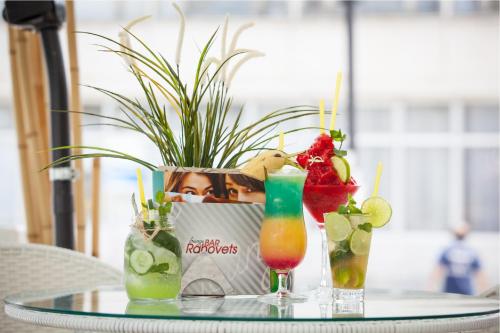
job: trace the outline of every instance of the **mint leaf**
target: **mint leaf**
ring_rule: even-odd
[[[167,249],[174,253],[177,257],[181,257],[181,246],[179,240],[168,232],[162,230],[157,233],[156,237],[153,238],[153,242],[157,245],[159,246]],[[148,234],[152,234],[152,231],[148,231]]]
[[[334,154],[337,156],[343,157],[347,155],[347,151],[346,150],[342,150],[334,148]]]
[[[372,229],[372,224],[368,222],[367,223],[361,224],[358,225],[358,229],[366,231],[366,232],[370,233]]]
[[[161,221],[165,221],[167,217],[168,213],[170,213],[172,205],[171,201],[167,203],[163,204],[158,207],[158,211],[160,218]]]
[[[162,264],[154,265],[148,270],[148,273],[162,273],[168,271],[169,267],[169,264],[167,263],[160,263]]]
[[[154,221],[149,222],[145,221],[143,221],[144,228],[147,230],[149,229],[153,229],[154,227]]]
[[[343,142],[346,138],[346,134],[343,134],[341,130],[340,129],[338,130],[331,130],[330,133],[331,138],[335,141],[339,142]]]
[[[157,192],[155,196],[155,201],[160,204],[163,203],[165,195],[165,193],[161,190]]]
[[[348,208],[347,207],[343,205],[339,205],[337,212],[340,214],[348,214],[349,212]]]
[[[160,206],[158,209],[159,215],[160,217],[164,217],[169,213],[169,209],[165,206]]]
[[[352,254],[350,251],[349,242],[345,240],[338,243],[337,244],[335,249],[330,255],[330,259],[332,263],[336,260],[344,259],[348,257],[348,256]]]
[[[362,213],[361,209],[358,208],[354,206],[352,207],[350,207],[350,214],[362,214]]]
[[[154,206],[154,203],[152,199],[149,199],[148,202],[148,208],[152,210],[152,209],[156,208]]]

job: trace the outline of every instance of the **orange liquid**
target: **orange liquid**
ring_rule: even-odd
[[[293,269],[301,262],[304,257],[307,243],[306,232],[305,226],[302,218],[289,217],[291,218],[271,218],[265,219],[262,225],[260,235],[260,253],[265,263],[272,269],[280,271],[287,271]]]

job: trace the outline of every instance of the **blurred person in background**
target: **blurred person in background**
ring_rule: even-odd
[[[463,223],[451,229],[455,240],[440,254],[438,264],[431,276],[431,288],[436,289],[435,287],[441,283],[443,283],[442,291],[449,293],[453,293],[469,295],[474,294],[476,289],[480,291],[487,289],[486,277],[482,270],[480,258],[474,249],[469,246],[466,242],[466,238],[470,231],[470,226],[466,223]]]

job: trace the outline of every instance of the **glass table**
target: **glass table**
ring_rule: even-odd
[[[143,302],[130,302],[122,287],[105,287],[94,290],[82,291],[50,291],[18,294],[5,298],[5,313],[12,318],[42,326],[50,326],[71,329],[79,331],[130,332],[195,332],[274,332],[278,331],[297,332],[351,332],[359,330],[368,330],[372,332],[412,332],[416,330],[423,332],[498,332],[499,310],[498,300],[449,294],[411,291],[367,290],[365,303],[355,308],[333,303],[320,304],[313,301],[280,306],[264,304],[258,301],[255,296],[197,297],[182,298],[171,301]]]

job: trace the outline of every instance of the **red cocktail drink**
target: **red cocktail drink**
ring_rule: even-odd
[[[318,224],[324,222],[324,214],[330,212],[337,211],[339,205],[347,203],[349,194],[353,196],[359,187],[353,180],[352,183],[347,184],[329,185],[305,185],[304,189],[303,202],[306,207]]]
[[[315,291],[316,299],[329,299],[333,291],[327,285],[327,278],[329,263],[326,232],[323,225],[325,213],[337,211],[339,206],[347,203],[349,199],[349,195],[353,195],[357,191],[359,187],[350,175],[350,167],[347,161],[344,157],[346,152],[334,148],[334,135],[336,141],[342,142],[345,137],[340,131],[336,132],[332,130],[332,136],[326,134],[322,134],[316,138],[314,142],[308,150],[302,153],[297,156],[297,163],[309,172],[304,186],[303,197],[303,203],[316,221],[320,229],[322,238],[322,269],[320,287]]]

